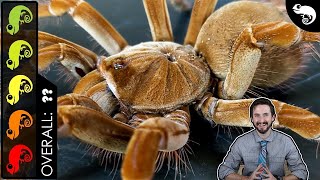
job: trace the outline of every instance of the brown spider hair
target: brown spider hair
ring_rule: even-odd
[[[268,105],[270,107],[271,115],[273,116],[275,115],[276,117],[276,114],[275,107],[271,101],[272,100],[266,99],[268,98],[260,97],[262,98],[258,98],[254,100],[250,106],[250,119],[252,119],[253,115],[253,111],[256,106],[261,105]]]

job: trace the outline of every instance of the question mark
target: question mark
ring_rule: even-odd
[[[42,93],[44,96],[43,95],[42,100],[45,104],[47,101],[52,101],[52,99],[50,96],[49,98],[45,95],[50,94],[54,93],[51,91],[53,90],[44,89],[43,88]]]
[[[44,96],[48,94],[52,94],[53,93],[52,90],[44,89],[43,88],[42,93]]]
[[[44,96],[43,95],[42,100],[45,104],[47,101],[52,101],[52,100],[51,96],[49,99],[47,96]]]

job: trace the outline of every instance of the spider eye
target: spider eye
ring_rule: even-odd
[[[10,93],[7,97],[8,100],[12,100],[13,98],[13,97]]]
[[[115,71],[116,70],[124,68],[124,65],[120,63],[115,63],[114,66]]]
[[[8,65],[12,65],[13,63],[14,62],[10,59],[8,59],[7,62]]]
[[[9,130],[8,128],[7,133],[11,135],[13,132],[10,128]]]
[[[12,30],[13,28],[14,27],[10,24],[8,24],[7,27],[8,30]]]
[[[204,55],[200,52],[196,52],[196,56],[199,56],[197,57],[202,58],[203,56]]]
[[[7,167],[8,169],[12,169],[13,168],[12,164],[8,164]]]

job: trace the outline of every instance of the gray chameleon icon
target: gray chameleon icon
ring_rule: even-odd
[[[304,25],[308,25],[314,22],[316,18],[316,12],[312,7],[308,6],[302,6],[299,4],[295,4],[293,8],[293,10],[296,14],[300,14],[302,17],[302,22]]]

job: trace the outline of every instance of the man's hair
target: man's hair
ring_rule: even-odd
[[[271,114],[272,116],[276,114],[275,112],[275,108],[271,101],[269,99],[265,98],[261,97],[263,98],[258,98],[253,101],[250,107],[250,116],[251,120],[253,116],[253,111],[256,106],[261,105],[268,105],[270,108]]]

